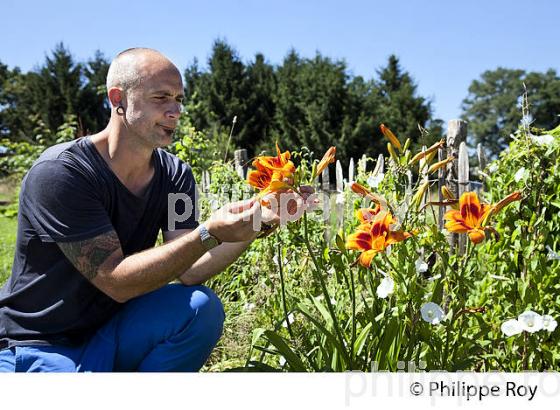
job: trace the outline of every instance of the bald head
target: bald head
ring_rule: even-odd
[[[118,54],[112,62],[108,71],[106,84],[108,90],[115,86],[126,91],[133,89],[139,85],[145,78],[162,70],[175,70],[180,75],[179,71],[171,61],[161,53],[153,49],[147,48],[130,48]]]

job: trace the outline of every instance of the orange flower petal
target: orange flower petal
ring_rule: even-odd
[[[485,237],[484,231],[483,231],[479,229],[473,229],[468,232],[468,234],[470,239],[472,243],[477,244],[483,241],[484,241]]]
[[[357,218],[362,224],[372,222],[375,216],[379,213],[381,208],[378,204],[375,208],[364,208],[358,209],[355,213],[355,214]]]
[[[376,250],[369,250],[364,252],[360,255],[359,260],[360,265],[364,266],[365,267],[370,267],[373,259],[377,252]]]
[[[464,220],[466,225],[472,227],[472,228],[480,226],[482,214],[482,208],[479,201],[477,194],[474,192],[466,192],[461,195],[460,200],[459,206],[461,215]]]
[[[268,171],[253,170],[248,173],[247,180],[250,185],[260,190],[266,189],[269,185],[271,181],[271,175]]]
[[[386,241],[386,245],[389,245],[403,241],[411,237],[412,235],[411,233],[402,231],[391,231],[393,232],[389,232],[388,237]]]
[[[445,226],[449,231],[454,232],[461,233],[465,233],[469,230],[474,228],[474,226],[469,226],[461,215],[460,211],[456,210],[449,210],[444,214],[444,219],[448,221]],[[462,230],[456,230],[460,228]],[[451,227],[453,228],[449,228],[448,225]]]
[[[346,247],[347,249],[358,250],[366,251],[371,249],[371,244],[372,240],[370,232],[365,231],[360,231],[347,236]]]

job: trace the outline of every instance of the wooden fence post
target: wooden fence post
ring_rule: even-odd
[[[234,157],[235,169],[240,178],[245,179],[246,177],[247,166],[248,158],[247,150],[245,149],[239,149],[234,152]]]
[[[336,211],[336,223],[335,236],[338,231],[343,225],[344,219],[344,209],[345,205],[344,188],[343,174],[342,165],[338,159],[336,162],[336,199],[335,203]]]
[[[442,189],[446,182],[446,169],[443,167],[438,170],[438,201],[443,203],[444,198],[442,193]],[[446,210],[444,206],[439,206],[438,215],[438,227],[441,232],[444,226],[444,215]],[[444,154],[446,150],[440,148],[438,151],[438,162],[443,160],[445,156]]]
[[[467,122],[462,120],[455,119],[448,122],[447,141],[446,140],[447,150],[447,157],[454,156],[457,160],[459,156],[459,147],[462,142],[466,141],[467,131]],[[454,161],[446,166],[446,177],[445,177],[447,186],[454,195],[459,199],[459,191],[457,182],[458,180],[458,172],[457,161]],[[452,247],[456,246],[458,242],[458,234],[452,234],[449,238],[449,242]],[[440,221],[440,224],[443,228],[443,221]],[[445,211],[445,207],[441,207],[441,210]],[[443,220],[443,216],[440,210],[440,214]]]
[[[327,166],[322,172],[321,177],[322,185],[323,207],[323,222],[325,223],[324,238],[325,242],[328,244],[330,243],[331,235],[330,223],[331,219],[331,209],[330,202],[331,198],[330,191],[329,166]]]
[[[348,170],[348,175],[349,175],[348,179],[348,183],[351,184],[353,182],[354,182],[355,169],[354,158],[350,158]]]
[[[457,160],[458,172],[458,199],[465,192],[470,191],[469,172],[469,163],[468,152],[466,144],[463,140],[459,145],[458,162]],[[458,246],[459,254],[462,255],[466,252],[466,243],[467,237],[464,235],[458,235]]]

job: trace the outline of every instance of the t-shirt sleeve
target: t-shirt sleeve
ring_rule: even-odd
[[[24,179],[20,196],[20,210],[28,219],[43,242],[71,242],[89,239],[110,231],[114,229],[101,199],[100,193],[82,173],[60,160],[52,160],[39,163],[33,166]]]
[[[175,157],[171,157],[173,162],[170,187],[167,199],[167,211],[162,219],[160,227],[164,231],[170,231],[184,229],[194,229],[199,226],[198,217],[199,219],[198,189],[191,167],[187,164]]]

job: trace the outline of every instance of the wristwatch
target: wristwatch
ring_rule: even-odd
[[[220,244],[221,242],[217,237],[209,233],[208,229],[202,224],[199,227],[199,233],[200,239],[204,248],[208,251],[214,248]]]

